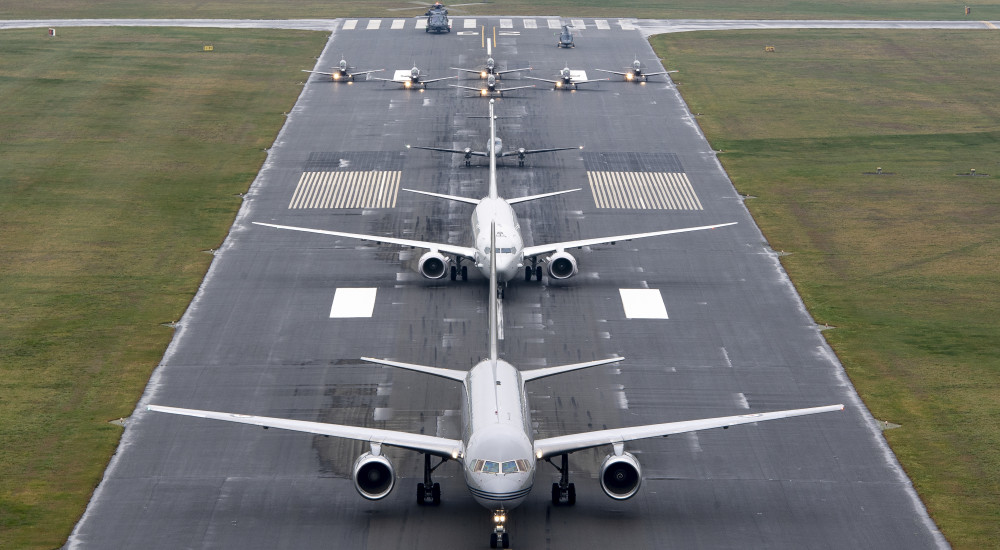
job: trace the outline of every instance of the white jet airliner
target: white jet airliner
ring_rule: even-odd
[[[548,264],[548,275],[554,279],[566,279],[578,273],[577,260],[567,250],[574,248],[672,234],[712,229],[736,224],[738,222],[578,240],[532,246],[524,246],[517,216],[511,205],[579,190],[575,189],[507,199],[498,196],[496,174],[496,147],[490,149],[489,195],[481,199],[476,199],[408,189],[404,190],[445,199],[476,205],[471,218],[475,247],[470,247],[414,240],[281,225],[259,222],[253,224],[276,228],[427,249],[418,262],[418,270],[425,278],[436,279],[444,277],[450,271],[452,281],[460,273],[463,280],[467,280],[467,266],[460,265],[465,260],[471,260],[484,276],[489,277],[490,235],[486,232],[492,225],[496,225],[497,255],[497,273],[501,284],[515,279],[520,269],[525,266],[525,281],[533,276],[540,281],[543,275],[540,260]],[[489,107],[490,129],[490,143],[498,143],[495,127],[494,100],[490,99]]]
[[[544,377],[621,361],[622,356],[582,363],[521,371],[499,357],[498,301],[499,233],[494,223],[489,226],[488,264],[490,279],[489,310],[489,357],[468,371],[410,364],[384,359],[360,358],[372,363],[420,372],[460,382],[462,391],[461,408],[462,440],[406,432],[241,414],[149,405],[148,410],[356,440],[369,443],[370,449],[357,458],[352,469],[352,478],[359,495],[372,500],[384,499],[395,486],[396,474],[391,462],[382,452],[382,446],[393,446],[424,453],[424,482],[417,485],[417,504],[440,504],[440,486],[431,479],[432,471],[449,459],[460,461],[466,485],[474,500],[494,513],[489,547],[509,548],[511,539],[506,529],[507,513],[525,501],[532,489],[538,463],[545,459],[561,472],[561,480],[552,485],[551,499],[554,505],[576,503],[575,485],[569,482],[568,455],[573,452],[607,445],[612,450],[602,462],[599,479],[602,489],[611,498],[622,501],[638,493],[642,479],[641,467],[635,456],[625,451],[625,442],[722,427],[841,410],[844,405],[836,405],[610,429],[538,439],[534,437],[525,384]],[[561,457],[561,466],[554,466],[553,457]],[[432,467],[431,456],[442,460]]]

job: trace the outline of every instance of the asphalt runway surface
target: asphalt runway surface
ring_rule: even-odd
[[[538,438],[613,427],[843,403],[846,411],[626,444],[642,463],[645,481],[637,497],[620,503],[603,495],[596,476],[608,448],[573,454],[569,461],[579,497],[575,507],[552,507],[548,488],[559,473],[541,463],[528,501],[509,516],[514,548],[932,548],[946,545],[785,275],[677,92],[664,76],[641,86],[613,79],[568,92],[514,76],[500,80],[503,85],[539,84],[497,100],[498,133],[508,147],[586,146],[584,150],[530,156],[522,169],[510,157],[500,161],[499,188],[506,198],[580,187],[580,192],[516,205],[527,244],[737,221],[737,226],[575,250],[581,273],[568,281],[514,282],[505,291],[503,357],[523,370],[622,354],[624,363],[535,381],[528,388]],[[67,547],[76,548],[434,548],[487,547],[491,513],[475,504],[454,461],[434,472],[444,494],[441,507],[418,507],[414,501],[423,458],[415,452],[387,449],[400,477],[392,494],[374,503],[358,496],[349,477],[352,462],[366,447],[350,441],[146,412],[145,405],[155,404],[375,427],[458,437],[459,387],[447,380],[360,363],[363,355],[462,369],[487,355],[487,282],[473,268],[466,282],[428,281],[413,271],[420,251],[254,226],[253,221],[468,244],[472,206],[404,192],[398,187],[475,197],[487,192],[487,161],[403,148],[404,144],[484,148],[488,129],[486,100],[438,81],[422,92],[371,80],[349,84],[303,73],[305,86],[208,275],[127,428],[121,446]],[[351,31],[338,26],[315,68],[326,71],[344,57],[359,69],[408,69],[414,62],[432,77],[457,75],[449,66],[476,68],[485,61],[484,35],[498,40],[493,53],[501,68],[531,66],[533,76],[550,77],[566,64],[597,79],[597,68],[621,70],[637,55],[648,70],[663,70],[640,30],[580,20],[574,49],[557,49],[555,32],[539,17],[535,29],[490,16],[468,27],[458,18],[450,35],[434,35],[384,19],[377,30],[361,19]],[[355,288],[376,288],[371,317],[330,317],[335,292]],[[621,289],[647,289],[662,300],[668,318],[626,318]],[[330,200],[311,207],[294,200],[304,193],[353,194],[361,204],[388,193],[389,207],[351,207]],[[656,181],[697,201],[655,202],[642,187]],[[598,208],[596,183],[610,177],[619,203]],[[306,192],[306,181],[326,182]]]

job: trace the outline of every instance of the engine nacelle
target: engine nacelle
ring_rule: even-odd
[[[426,278],[433,279],[438,279],[443,277],[447,272],[451,260],[434,250],[424,253],[419,260],[418,267],[419,272]]]
[[[567,279],[577,274],[578,270],[575,257],[564,251],[560,251],[548,257],[548,272],[550,277],[556,279]]]
[[[601,486],[605,493],[610,497],[617,500],[625,500],[630,498],[638,492],[642,479],[641,467],[637,459],[632,454],[625,452],[621,455],[609,455],[602,464],[600,476]]]
[[[357,491],[366,499],[375,500],[382,499],[390,493],[394,486],[396,478],[394,469],[390,461],[384,455],[374,455],[369,451],[360,456],[355,462],[352,475]]]

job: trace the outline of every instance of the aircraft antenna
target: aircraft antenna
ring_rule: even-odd
[[[495,100],[490,98],[489,109],[490,126],[489,155],[490,163],[489,198],[495,199],[498,198],[496,170],[496,153],[494,149],[494,144],[496,140],[495,119],[494,110]]]

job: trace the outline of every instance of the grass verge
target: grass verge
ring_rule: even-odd
[[[458,3],[451,10],[451,15],[524,15],[662,18],[787,19],[893,19],[1000,20],[1000,2],[993,0],[972,4],[972,13],[966,16],[963,3],[941,2],[937,0],[885,0],[878,2],[863,0],[842,0],[823,2],[795,0],[761,0],[753,2],[735,2],[731,0],[704,0],[700,2],[673,3],[651,0],[506,0],[502,2]],[[425,3],[404,1],[288,0],[281,2],[262,0],[175,0],[167,3],[144,0],[106,0],[82,3],[74,0],[6,0],[0,7],[0,19],[35,18],[104,18],[108,17],[284,19],[289,18],[376,17],[406,18],[422,14],[431,0]]]
[[[1000,44],[993,33],[886,31],[757,31],[658,36],[652,42],[668,68],[681,70],[675,76],[685,97],[740,193],[754,197],[747,204],[773,248],[794,253],[781,259],[816,321],[838,327],[825,333],[865,402],[877,418],[903,426],[884,433],[938,525],[955,548],[993,548],[1000,539],[1000,388],[1000,262],[1000,111],[995,92],[1000,86],[1000,74],[986,69],[1000,63]]]
[[[0,548],[54,548],[62,544],[82,511],[120,437],[121,429],[107,421],[129,415],[173,333],[161,324],[179,319],[212,260],[204,251],[219,247],[268,148],[301,90],[301,67],[310,67],[327,39],[323,33],[173,29],[61,29],[57,39],[47,39],[36,31],[0,32],[0,97],[4,97],[4,122],[0,129],[0,365]],[[214,52],[202,52],[204,43],[214,45]]]

